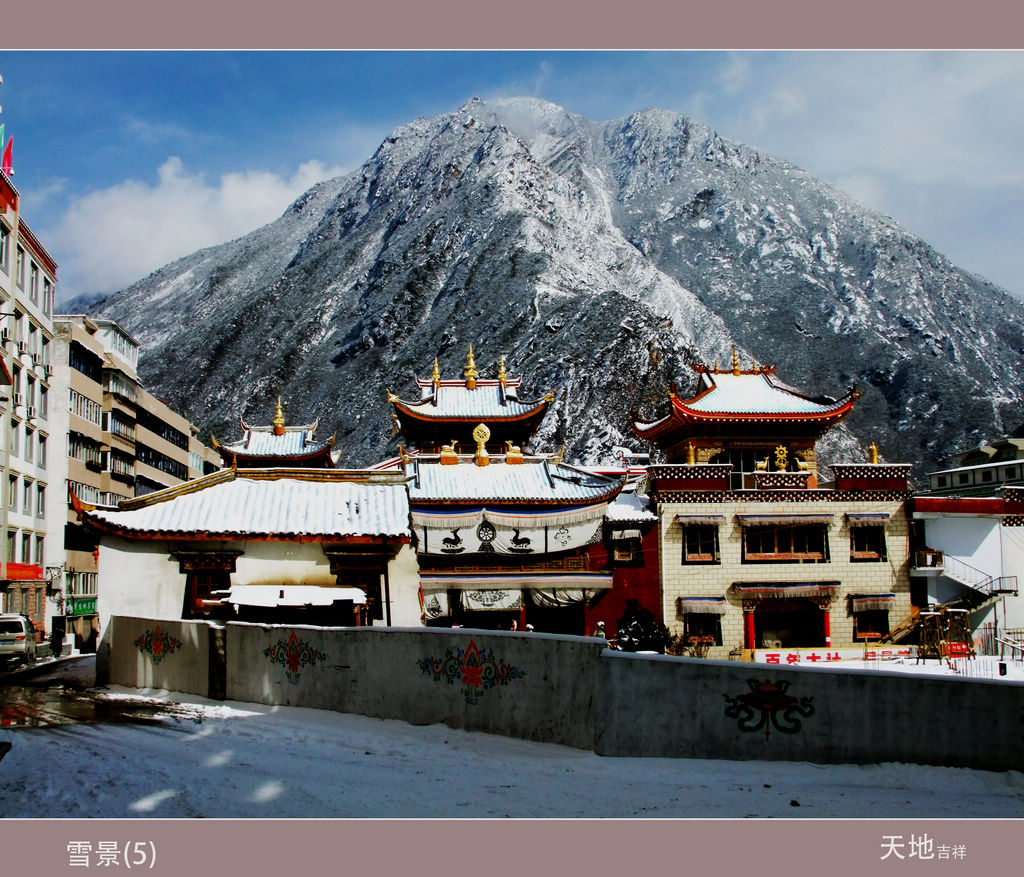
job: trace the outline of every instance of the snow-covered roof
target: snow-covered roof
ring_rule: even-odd
[[[411,459],[405,466],[411,505],[438,502],[536,502],[546,504],[585,504],[609,499],[621,489],[625,479],[596,473],[544,458],[528,458],[521,464],[507,464],[500,458],[493,458],[489,466],[476,466],[471,458],[463,457],[458,464],[444,465],[435,458],[420,456]]]
[[[333,444],[333,438],[317,442],[313,440],[315,425],[284,427],[282,434],[275,434],[273,426],[248,427],[241,441],[230,443],[224,443],[220,446],[225,450],[240,456],[263,457],[304,457],[320,453]]]
[[[478,380],[473,388],[468,387],[465,381],[453,380],[444,380],[437,382],[420,382],[422,397],[414,402],[405,401],[393,396],[390,400],[400,414],[405,413],[415,417],[431,420],[461,420],[488,421],[518,419],[544,411],[551,400],[550,396],[538,401],[521,402],[515,392],[519,383],[505,382],[494,380]]]
[[[819,402],[775,384],[767,373],[762,372],[737,374],[727,372],[714,374],[704,373],[708,387],[695,397],[679,404],[691,411],[707,414],[768,414],[801,415],[828,414],[833,412],[844,403],[838,402]]]
[[[657,515],[652,508],[652,502],[648,496],[639,495],[634,491],[623,490],[608,506],[606,512],[606,519],[611,523],[628,523],[652,521],[657,521]]]
[[[409,536],[409,500],[401,477],[387,473],[370,473],[339,470],[279,470],[227,470],[134,500],[123,502],[118,510],[83,510],[83,518],[101,529],[131,536],[157,537],[250,538],[259,536],[292,539],[307,537],[330,539],[364,536],[398,538]]]

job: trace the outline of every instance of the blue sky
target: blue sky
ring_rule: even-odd
[[[713,126],[720,134],[780,155],[889,215],[963,266],[1024,296],[1024,160],[1024,52],[536,52],[92,52],[18,52],[0,51],[0,121],[14,138],[14,181],[22,196],[23,215],[59,263],[60,297],[119,289],[180,255],[239,236],[273,219],[315,181],[357,168],[393,127],[413,119],[455,109],[472,96],[534,95],[597,121],[616,118],[653,105],[684,113]]]

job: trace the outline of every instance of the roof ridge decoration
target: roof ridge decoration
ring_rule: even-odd
[[[285,422],[280,395],[277,398],[276,412],[272,421],[273,427],[273,434],[279,436],[284,434],[285,430]]]
[[[478,372],[476,367],[472,344],[470,343],[464,373],[466,381],[466,387],[471,390],[476,388]]]

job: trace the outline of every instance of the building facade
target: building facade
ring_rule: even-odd
[[[634,424],[636,433],[660,446],[674,462],[649,468],[648,490],[658,512],[661,593],[665,625],[689,647],[702,645],[707,656],[791,662],[837,660],[848,649],[881,639],[911,611],[908,571],[909,537],[906,514],[909,466],[875,462],[834,466],[834,483],[820,487],[815,441],[850,411],[857,395],[851,390],[842,400],[814,400],[778,386],[771,378],[775,367],[742,369],[734,353],[731,369],[699,367],[705,387],[694,398],[685,400],[670,392],[670,413],[656,422]]]
[[[3,469],[4,498],[0,510],[0,611],[27,615],[41,638],[55,610],[62,563],[62,541],[47,530],[47,513],[59,500],[61,484],[53,471],[63,449],[54,446],[56,432],[51,419],[54,406],[52,388],[53,310],[57,265],[20,215],[19,194],[6,174],[0,173],[0,395],[0,439]]]
[[[94,534],[82,527],[71,505],[69,494],[94,507],[116,507],[120,502],[153,493],[217,470],[220,461],[216,452],[198,439],[198,429],[144,389],[137,375],[139,343],[117,323],[81,315],[57,315],[54,320],[53,364],[51,368],[53,433],[66,443],[66,455],[54,461],[53,473],[61,488],[60,500],[50,505],[49,525],[53,534],[61,534],[63,587],[53,625],[55,635],[73,634],[78,648],[92,649],[98,628],[97,611],[97,542]]]

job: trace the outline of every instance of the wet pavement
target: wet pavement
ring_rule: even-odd
[[[173,702],[115,694],[95,686],[95,659],[91,654],[41,662],[33,666],[7,673],[0,673],[0,728],[49,727],[81,723],[125,722],[152,724],[174,723],[183,719],[201,722],[201,713],[196,707]]]

